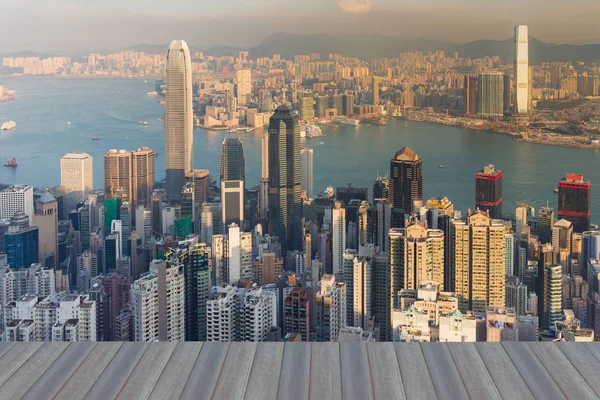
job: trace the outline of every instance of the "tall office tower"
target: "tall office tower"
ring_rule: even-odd
[[[551,243],[552,239],[552,227],[554,226],[555,220],[554,209],[546,207],[541,207],[538,213],[538,223],[537,227],[539,244]]]
[[[504,95],[503,99],[504,107],[504,112],[511,112],[513,104],[512,103],[512,91],[513,93],[512,86],[513,86],[511,77],[508,75],[504,75]]]
[[[506,276],[507,278],[514,275],[515,253],[515,236],[510,230],[505,233],[505,266]]]
[[[339,276],[343,273],[343,258],[346,247],[346,211],[342,206],[341,202],[335,202],[334,208],[332,210],[332,250],[333,272],[334,275]]]
[[[77,202],[84,200],[86,195],[92,192],[93,188],[93,170],[92,157],[86,153],[73,152],[67,154],[61,158],[61,186],[65,191],[67,195],[68,210],[71,210]]]
[[[313,306],[314,302],[312,300],[313,292],[313,288],[306,288],[294,287],[285,298],[284,306],[285,333],[299,333],[303,342],[311,341],[311,336],[314,326],[314,313]]]
[[[220,234],[222,232],[221,205],[220,203],[204,203],[202,206],[201,217],[200,242],[208,244],[212,243],[212,236],[216,234]]]
[[[414,290],[418,287],[418,283],[425,280],[439,282],[439,287],[442,292],[444,288],[444,235],[443,231],[435,229],[427,229],[424,223],[414,223],[403,230],[399,230],[404,233],[403,241],[403,251],[394,253],[390,258],[390,260],[393,276],[399,278],[398,286],[398,290],[405,289]]]
[[[562,278],[563,274],[561,265],[556,264],[554,265],[546,265],[544,269],[543,284],[544,284],[543,303],[543,313],[539,315],[540,321],[539,327],[542,329],[554,330],[554,322],[562,320]]]
[[[515,110],[517,114],[523,115],[527,115],[529,111],[530,98],[530,85],[531,85],[529,73],[528,34],[528,27],[524,25],[517,25],[515,28],[515,51],[514,66],[515,88]]]
[[[377,177],[372,189],[373,199],[373,203],[376,204],[381,201],[387,201],[389,197],[389,185],[390,183],[388,177]]]
[[[151,205],[152,194],[154,190],[155,178],[155,157],[156,153],[151,149],[147,147],[144,147],[131,152],[132,162],[132,200],[135,205],[143,205],[147,207]]]
[[[152,341],[185,341],[185,312],[184,277],[181,265],[168,265],[165,261],[155,260],[150,263],[150,272],[133,283],[132,303],[135,322],[135,341],[147,342]]]
[[[228,137],[223,140],[222,146],[220,166],[220,181],[238,180],[245,181],[245,161],[243,147],[241,142],[238,138],[232,137]]]
[[[504,306],[505,302],[505,229],[503,221],[490,219],[487,212],[478,211],[468,216],[468,221],[458,220],[453,220],[453,248],[454,252],[453,263],[455,278],[455,292],[459,300],[459,308],[464,311],[471,310],[482,313],[489,305]]]
[[[23,212],[17,212],[11,217],[8,231],[4,236],[4,247],[3,251],[7,254],[7,259],[8,263],[11,268],[26,268],[39,261],[39,230],[37,226],[30,226],[28,218]]]
[[[252,342],[259,342],[266,341],[268,333],[272,327],[277,326],[277,299],[275,291],[271,290],[264,290],[260,287],[254,287],[244,292],[242,301],[243,305],[240,311],[241,341]]]
[[[133,220],[134,212],[132,206],[130,202],[122,202],[120,209],[120,219],[116,221],[120,221],[120,226],[117,222],[113,231],[118,231],[120,235],[120,242],[121,256],[130,256],[130,251],[128,242],[132,231],[135,228],[133,224]],[[116,220],[112,222],[115,224]]]
[[[557,252],[558,258],[558,263],[563,266],[563,274],[571,275],[570,265],[571,267],[571,247],[573,232],[573,224],[565,219],[560,219],[552,226],[552,246],[555,252]]]
[[[568,174],[558,183],[558,217],[569,221],[573,223],[573,228],[574,232],[581,233],[590,229],[590,220],[591,210],[590,205],[591,181],[583,179],[583,175],[572,174]]]
[[[512,308],[516,310],[517,315],[526,315],[527,311],[527,307],[528,293],[527,286],[522,283],[519,278],[514,276],[507,277],[506,286],[506,307]]]
[[[261,140],[261,177],[269,179],[269,133],[267,132],[262,135]]]
[[[221,187],[222,215],[221,219],[223,228],[227,227],[231,224],[236,224],[243,227],[244,223],[244,209],[245,205],[244,196],[244,182],[240,180],[228,180],[221,182]]]
[[[390,201],[395,209],[400,209],[407,213],[412,211],[414,201],[418,199],[423,199],[422,159],[411,149],[407,145],[396,153],[394,158],[390,161]]]
[[[112,272],[116,271],[117,267],[117,259],[120,258],[121,247],[120,246],[120,237],[119,233],[112,233],[105,237],[104,244],[104,254],[103,259],[105,266],[105,272]]]
[[[58,206],[57,202],[47,188],[41,195],[36,197],[35,208],[35,212],[33,220],[34,225],[39,227],[39,260],[43,263],[46,268],[54,268],[58,266]],[[44,262],[45,259],[52,260],[50,264]]]
[[[84,270],[87,276],[92,283],[94,278],[99,275],[97,259],[97,255],[87,250],[82,253],[78,258],[78,266],[80,270]]]
[[[330,108],[336,110],[337,115],[343,115],[344,110],[343,109],[343,99],[342,95],[332,95],[330,98]]]
[[[186,172],[186,183],[191,184],[194,188],[194,197],[196,203],[202,204],[206,202],[208,198],[209,184],[209,170],[202,170],[196,169],[191,171]]]
[[[216,295],[206,302],[207,316],[207,342],[229,342],[240,341],[241,334],[240,323],[240,308],[241,302],[239,298],[239,294],[236,288],[226,284],[222,284],[216,287]]]
[[[209,263],[209,253],[204,243],[196,245],[190,249],[190,256],[188,262],[184,264],[185,298],[185,341],[206,341],[206,303],[210,296],[211,280],[211,273]]]
[[[517,240],[520,240],[521,234],[524,228],[528,227],[528,219],[529,207],[527,203],[519,202],[516,208],[515,227],[515,231]]]
[[[504,75],[500,72],[489,72],[485,73],[479,74],[478,89],[478,116],[482,118],[489,118],[502,117],[504,110]]]
[[[320,281],[320,290],[316,296],[316,303],[315,338],[317,342],[337,342],[340,329],[347,325],[346,320],[346,284],[341,282],[336,282],[335,275],[325,274]]]
[[[581,265],[581,274],[583,277],[587,277],[587,267],[590,259],[600,259],[600,231],[589,231],[583,232],[582,237]]]
[[[179,201],[182,188],[185,183],[185,174],[193,169],[193,102],[191,60],[189,50],[185,41],[176,40],[171,42],[167,55],[166,68],[166,85],[165,92],[166,96],[165,111],[165,132],[166,144],[165,148],[167,197],[170,202]]]
[[[104,191],[106,200],[115,198],[119,198],[125,201],[131,201],[133,197],[132,164],[131,152],[124,150],[120,150],[112,149],[107,152],[104,157]]]
[[[354,95],[350,94],[344,94],[343,96],[342,94],[343,111],[342,115],[349,116],[354,114]]]
[[[306,193],[306,198],[313,199],[313,149],[309,148],[301,148],[301,167],[302,171],[301,176],[301,182],[302,190]]]
[[[26,185],[4,185],[0,184],[0,219],[8,219],[18,212],[23,212],[28,216],[30,225],[33,222],[34,209],[33,194],[33,187]]]
[[[270,234],[279,237],[284,255],[289,251],[302,249],[302,232],[301,215],[302,209],[301,190],[300,133],[297,116],[293,115],[291,107],[280,105],[270,119],[269,129],[269,142],[268,147],[269,153],[269,213]]]
[[[245,69],[241,69],[236,72],[237,101],[238,105],[243,105],[247,104],[247,95],[251,94],[252,89],[251,76],[251,70]]]
[[[356,326],[354,323],[354,303],[355,295],[354,297],[355,274],[355,261],[358,262],[358,251],[351,249],[347,249],[343,257],[343,263],[344,267],[343,274],[344,279],[342,280],[346,283],[347,289],[347,303],[346,314],[347,312],[346,321],[348,326]]]
[[[476,115],[478,107],[478,78],[475,76],[465,76],[464,79],[465,101],[465,113],[469,115]]]
[[[315,113],[317,118],[325,118],[326,116],[326,110],[328,109],[329,103],[329,97],[327,96],[318,96],[315,100]]]
[[[476,176],[475,202],[477,208],[483,211],[489,211],[490,217],[496,219],[502,219],[502,171],[496,170],[493,164],[487,164]]]
[[[300,102],[299,119],[303,121],[310,121],[314,120],[314,100],[311,96],[301,97]]]
[[[373,76],[372,81],[372,93],[373,105],[378,106],[379,104],[380,99],[379,86],[379,77]]]
[[[252,258],[252,234],[249,232],[241,232],[239,226],[232,224],[228,228],[228,234],[222,235],[213,235],[211,252],[212,260],[212,267],[215,273],[215,279],[218,284],[223,283],[234,284],[241,279],[252,279],[254,274],[252,269],[253,265]]]

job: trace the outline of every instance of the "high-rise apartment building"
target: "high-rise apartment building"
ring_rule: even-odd
[[[166,141],[165,152],[166,168],[167,198],[172,202],[179,200],[182,188],[185,183],[185,174],[193,169],[193,102],[191,61],[189,49],[185,41],[177,40],[171,42],[167,55],[166,68],[166,85],[165,92],[166,96],[165,109],[165,137]]]
[[[92,157],[86,153],[73,152],[67,154],[61,158],[60,169],[61,167],[61,186],[67,195],[68,210],[72,209],[77,202],[84,200],[86,195],[92,192],[93,188],[93,170]]]
[[[455,292],[459,300],[459,308],[463,311],[472,310],[478,312],[484,312],[487,306],[492,305],[505,306],[505,227],[503,221],[491,219],[487,212],[478,211],[470,215],[466,221],[460,220],[453,220],[453,266],[455,277]]]
[[[205,244],[197,244],[188,250],[189,256],[187,261],[183,266],[184,271],[185,295],[185,341],[206,341],[206,303],[210,296],[211,280],[211,271],[209,265],[209,253]]]
[[[277,326],[277,307],[276,292],[269,290],[264,290],[260,287],[245,291],[243,295],[243,302],[240,319],[241,331],[241,336],[240,340],[248,342],[259,342],[266,341],[268,333],[273,326]]]
[[[310,341],[313,333],[314,325],[314,314],[312,296],[313,295],[312,288],[304,288],[294,287],[289,293],[285,299],[284,304],[285,333],[298,333],[301,337],[303,342]]]
[[[554,332],[555,322],[562,320],[562,282],[563,270],[561,265],[556,264],[554,265],[545,265],[543,280],[544,281],[543,306],[543,314],[539,315],[540,321],[540,329],[548,329]]]
[[[169,265],[164,261],[154,260],[150,265],[150,271],[133,283],[132,303],[135,322],[135,341],[185,341],[185,312],[184,277],[181,265]]]
[[[336,202],[332,211],[332,222],[331,226],[332,234],[332,246],[333,274],[337,276],[343,273],[343,258],[346,247],[346,211],[342,206],[341,202]]]
[[[269,134],[268,155],[269,153],[269,212],[270,234],[279,237],[284,255],[289,250],[302,250],[302,233],[301,214],[302,210],[301,189],[300,132],[297,116],[293,115],[291,107],[281,106],[276,109],[274,114],[271,118],[268,130]]]
[[[33,194],[33,187],[26,185],[4,185],[0,184],[0,219],[8,219],[18,212],[22,212],[28,217],[30,225],[33,222],[34,209]]]
[[[212,263],[216,276],[216,281],[218,284],[223,283],[234,284],[241,279],[253,279],[252,240],[252,234],[249,232],[241,232],[239,226],[235,224],[231,224],[228,228],[228,234],[220,235],[213,235],[212,240]]]
[[[232,137],[228,137],[223,140],[222,146],[220,166],[220,181],[238,180],[245,181],[245,161],[243,147],[241,142],[238,138]]]
[[[373,76],[372,81],[372,91],[373,105],[378,107],[379,103],[380,94],[379,92],[380,88],[379,87],[379,77]]]
[[[406,214],[412,211],[414,201],[418,199],[423,200],[423,190],[422,161],[418,155],[411,149],[407,145],[395,154],[395,156],[390,163],[390,201],[395,209],[402,209]]]
[[[252,89],[251,76],[251,70],[245,69],[241,69],[236,72],[237,101],[238,105],[243,105],[247,104],[247,96],[251,93]]]
[[[504,108],[504,75],[500,72],[487,72],[479,74],[478,81],[478,116],[482,118],[494,118],[503,116]]]
[[[313,149],[309,148],[301,148],[301,167],[302,171],[301,176],[301,185],[302,189],[305,193],[306,197],[310,199],[313,198]]]
[[[310,96],[305,96],[300,99],[299,119],[303,121],[310,121],[314,120],[314,99]]]
[[[480,172],[476,174],[475,202],[477,208],[483,211],[489,211],[490,217],[496,219],[502,219],[502,171],[496,170],[493,164],[488,164]]]
[[[327,274],[322,277],[320,284],[320,290],[316,296],[316,316],[315,325],[316,335],[315,339],[319,342],[337,342],[340,329],[346,325],[346,283],[336,282],[334,275]]]
[[[202,243],[212,243],[212,236],[222,233],[221,203],[203,203],[201,211],[201,218],[200,241]]]
[[[465,76],[464,79],[465,103],[465,113],[469,115],[477,115],[478,99],[478,78],[475,76]]]
[[[207,315],[207,341],[212,342],[229,342],[240,341],[241,336],[240,317],[240,303],[239,294],[236,288],[226,284],[222,284],[216,287],[216,295],[207,301],[206,305]]]
[[[530,79],[528,45],[528,27],[524,25],[519,25],[515,27],[515,56],[514,60],[515,94],[515,108],[516,114],[527,115],[529,111],[530,98]]]
[[[512,308],[516,311],[517,315],[526,315],[527,309],[528,297],[528,293],[527,286],[522,283],[518,277],[514,276],[509,276],[506,281],[506,307]]]
[[[569,221],[573,223],[573,228],[574,232],[581,233],[590,229],[590,223],[591,209],[590,205],[591,191],[591,182],[584,179],[583,175],[571,174],[567,174],[558,184],[558,217]]]

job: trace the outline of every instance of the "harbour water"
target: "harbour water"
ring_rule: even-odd
[[[485,164],[492,163],[503,172],[503,210],[512,215],[517,201],[524,201],[537,208],[547,205],[556,206],[557,196],[552,190],[566,173],[580,173],[592,181],[592,222],[600,212],[600,151],[513,142],[509,137],[493,133],[396,120],[392,120],[385,126],[364,125],[357,128],[345,125],[322,128],[325,138],[302,139],[305,146],[314,148],[314,185],[316,193],[330,186],[352,185],[358,187],[371,187],[377,175],[385,175],[389,168],[389,161],[400,148],[407,144],[423,158],[425,197],[446,196],[462,211],[474,207],[474,176]],[[0,168],[0,183],[23,183],[41,187],[58,185],[60,181],[60,158],[69,151],[87,152],[94,157],[94,187],[103,187],[103,153],[112,148],[132,150],[146,145],[159,152],[156,165],[156,177],[161,180],[165,177],[164,148],[164,124],[155,119],[163,116],[164,106],[146,93],[154,90],[153,81],[114,79],[63,79],[51,77],[0,77],[0,85],[16,90],[16,100],[0,104],[0,122],[14,120],[18,124],[14,130],[0,132],[0,159],[16,157],[18,168]],[[227,132],[214,132],[196,128],[194,132],[194,168],[209,169],[214,177],[218,174],[221,143]],[[261,130],[248,133],[235,133],[243,142],[246,161],[246,174],[249,188],[259,182],[260,172]],[[136,121],[149,121],[146,127]]]

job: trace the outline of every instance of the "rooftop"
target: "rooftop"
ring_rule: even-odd
[[[417,161],[420,159],[418,155],[412,149],[407,146],[405,146],[395,154],[394,160],[401,161]]]
[[[0,398],[78,398],[95,399],[136,398],[175,399],[286,399],[290,398],[355,399],[417,399],[458,398],[493,399],[508,398],[531,399],[598,398],[600,394],[600,343],[515,342],[493,343],[249,343],[134,343],[102,342],[95,343],[0,343]]]

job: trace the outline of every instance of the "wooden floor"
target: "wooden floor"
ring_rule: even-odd
[[[437,343],[200,343],[0,343],[0,399],[257,399],[354,399],[358,400],[379,399],[598,399],[600,395],[600,343],[516,343],[512,342],[451,344]]]

